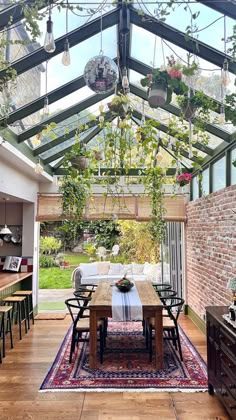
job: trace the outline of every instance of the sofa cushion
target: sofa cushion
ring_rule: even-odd
[[[110,263],[109,261],[105,261],[103,262],[97,262],[97,267],[98,275],[107,275],[109,271],[110,267]]]
[[[144,264],[140,264],[134,263],[132,261],[132,274],[143,274]]]
[[[123,274],[124,271],[123,266],[121,263],[110,263],[110,268],[108,274],[109,275],[116,275]]]
[[[159,264],[153,264],[149,275],[147,276],[150,276],[151,280],[157,282],[161,282],[162,278],[161,273],[161,263],[157,263]]]
[[[127,279],[133,281],[142,281],[147,280],[147,276],[143,274],[136,274],[138,275],[132,274],[130,274],[126,276]]]
[[[98,275],[97,263],[91,263],[85,264],[87,263],[81,263],[80,266],[80,268],[82,272],[82,276],[93,276]]]

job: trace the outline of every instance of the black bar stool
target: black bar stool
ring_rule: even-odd
[[[0,306],[0,316],[1,320],[0,333],[0,341],[1,339],[3,343],[2,350],[2,356],[5,357],[6,349],[6,335],[9,331],[10,335],[10,338],[11,348],[13,348],[13,344],[12,325],[12,311],[13,307],[11,306]]]
[[[33,306],[32,291],[30,290],[18,290],[13,293],[12,296],[22,296],[26,297],[26,313],[27,317],[28,329],[30,329],[30,320],[32,317],[32,322],[34,325],[34,319]]]
[[[26,297],[22,296],[10,296],[2,299],[2,303],[9,306],[9,305],[13,307],[12,314],[12,316],[13,320],[15,315],[15,323],[19,325],[19,335],[20,341],[22,338],[22,332],[21,323],[24,322],[25,326],[25,333],[27,333],[27,323],[26,302]]]

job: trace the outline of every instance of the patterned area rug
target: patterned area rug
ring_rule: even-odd
[[[70,365],[69,360],[71,328],[68,331],[53,363],[40,388],[41,391],[102,391],[106,392],[113,391],[182,391],[186,392],[203,391],[207,391],[207,374],[206,365],[197,351],[187,337],[184,332],[180,329],[183,356],[184,362],[180,361],[178,353],[169,341],[164,341],[164,369],[157,371],[154,366],[154,364],[149,362],[149,357],[142,334],[141,322],[109,322],[108,334],[106,350],[104,354],[104,362],[96,369],[90,369],[88,363],[88,344],[84,343],[80,344],[74,354],[73,361]]]

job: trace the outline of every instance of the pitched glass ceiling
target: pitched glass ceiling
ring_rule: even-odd
[[[105,54],[112,58],[118,57],[118,61],[124,51],[121,45],[125,37],[117,38],[119,28],[115,25],[107,29],[102,29],[102,17],[104,13],[113,9],[116,5],[105,1],[95,0],[91,3],[73,0],[74,11],[68,11],[68,31],[76,29],[80,26],[101,17],[101,33],[91,37],[70,49],[71,59],[71,66],[65,67],[61,64],[61,54],[49,58],[47,66],[47,90],[46,86],[46,62],[34,68],[40,73],[40,86],[34,93],[34,100],[83,75],[85,64],[102,49]],[[199,3],[175,4],[176,9],[166,16],[165,23],[185,33],[186,26],[191,24],[192,16],[192,33],[194,37],[208,45],[224,53],[226,46],[222,40],[225,30],[226,36],[232,35],[233,19],[227,17]],[[166,57],[173,54],[176,59],[186,64],[188,59],[187,51],[133,24],[131,24],[130,45],[126,44],[126,53],[147,66],[156,67],[167,64]],[[47,144],[51,148],[40,153],[41,158],[51,158],[55,153],[55,161],[49,164],[54,165],[61,159],[56,155],[74,143],[74,138],[66,139],[59,144],[53,144],[53,138],[63,137],[63,131],[73,129],[78,123],[78,119],[86,116],[92,112],[98,113],[98,103],[66,119],[61,121],[51,133],[52,137],[41,135],[41,145],[37,145],[34,141],[37,134],[28,139],[24,142],[37,153],[37,148]],[[221,68],[193,55],[190,60],[196,59],[201,72],[187,81],[191,87],[201,91],[220,102],[221,98]],[[50,105],[50,118],[80,102],[92,96],[93,92],[88,87],[83,87],[69,95],[65,95]],[[42,109],[12,123],[13,130],[19,134],[39,123],[39,133],[47,122]],[[166,110],[150,108],[147,102],[130,94],[135,109],[159,120],[166,126],[172,116]],[[59,11],[55,3],[53,7],[54,37],[58,38],[65,34],[66,24],[66,9]],[[134,3],[135,8],[143,8],[144,13],[157,16],[157,9],[161,7],[159,3],[146,1],[139,3]],[[14,109],[18,110],[29,102],[29,98],[23,95],[19,96],[17,92],[13,95]],[[133,70],[129,70],[129,79],[132,84],[140,88],[140,80],[143,76]],[[208,147],[213,150],[224,141],[209,132],[209,140]],[[47,15],[40,23],[42,34],[38,46],[34,45],[34,49],[43,44]],[[218,124],[219,130],[231,133],[235,131],[235,127],[229,124],[223,125]],[[234,76],[232,76],[226,94],[235,91],[234,83]],[[18,57],[28,54],[29,49],[20,47]],[[33,73],[31,69],[17,77],[26,79]],[[211,112],[211,121],[216,127],[218,114]],[[198,150],[198,155],[203,157],[207,154]],[[181,123],[176,117],[176,124],[181,127]],[[161,137],[166,136],[164,132],[160,132]],[[173,103],[176,107],[176,102],[173,95]],[[110,99],[107,99],[102,103],[106,104]],[[186,158],[188,162],[191,166],[191,161]],[[197,18],[193,19],[195,13]],[[92,13],[90,9],[95,9]]]

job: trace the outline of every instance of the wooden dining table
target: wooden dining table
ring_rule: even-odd
[[[153,287],[151,281],[146,280],[144,281],[136,281],[135,285],[137,289],[142,306],[144,318],[154,318],[155,322],[155,340],[154,338],[155,348],[154,352],[155,360],[155,366],[157,370],[163,369],[163,329],[162,314],[163,306],[159,297]],[[108,280],[103,280],[98,286],[94,294],[90,303],[90,340],[89,363],[90,368],[97,369],[97,320],[103,318],[112,318],[112,292],[114,285]]]

